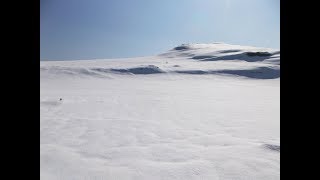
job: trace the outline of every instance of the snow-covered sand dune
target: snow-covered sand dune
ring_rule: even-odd
[[[40,106],[41,110],[40,149],[41,179],[164,179],[280,179],[280,50],[215,43],[213,44],[184,44],[157,56],[120,59],[65,61],[48,61],[40,63],[41,83]]]

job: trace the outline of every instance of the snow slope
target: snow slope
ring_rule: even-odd
[[[280,179],[280,50],[215,43],[213,44],[184,44],[157,56],[119,59],[68,61],[51,61],[41,62],[40,117],[41,122],[40,131],[40,151],[41,179],[147,179]]]

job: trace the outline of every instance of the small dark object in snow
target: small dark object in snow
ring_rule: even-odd
[[[58,99],[61,101],[62,101],[62,98]]]
[[[281,152],[280,151],[280,145],[267,144],[263,145],[268,149],[275,151]]]

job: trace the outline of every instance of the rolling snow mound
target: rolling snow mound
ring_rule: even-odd
[[[81,77],[93,77],[102,78],[109,77],[116,74],[131,75],[169,74],[208,75],[223,75],[259,79],[275,79],[280,77],[280,51],[275,49],[245,46],[233,45],[222,43],[214,43],[210,44],[183,44],[172,49],[165,53],[155,56],[131,58],[125,59],[74,61],[51,61],[41,62],[40,72],[45,76],[56,76],[72,77],[76,78]]]

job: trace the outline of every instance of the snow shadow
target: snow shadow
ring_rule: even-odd
[[[133,68],[123,69],[111,69],[111,71],[123,73],[138,74],[155,74],[162,73],[166,72],[164,71],[158,67],[153,65],[150,65],[146,66]]]
[[[275,69],[267,67],[259,67],[259,68],[243,70],[221,70],[213,71],[195,70],[191,70],[175,71],[176,73],[189,74],[196,74],[200,75],[207,74],[228,74],[232,75],[243,76],[248,78],[263,79],[275,79],[280,77],[280,69]]]
[[[275,69],[267,67],[258,67],[260,68],[245,70],[225,70],[215,71],[216,73],[225,74],[230,74],[235,75],[242,76],[250,78],[261,79],[275,79],[280,77],[280,69]]]
[[[172,49],[176,50],[180,50],[178,51],[183,50],[188,50],[191,48],[187,45],[180,45],[182,46],[178,46]]]
[[[264,52],[244,52],[240,53],[228,55],[218,56],[205,55],[199,56],[195,56],[190,59],[193,59],[203,61],[210,61],[227,60],[241,60],[249,62],[254,62],[263,61],[269,59],[274,55],[276,55],[276,53],[281,53],[279,52],[274,53]],[[231,52],[234,50],[226,50]]]

